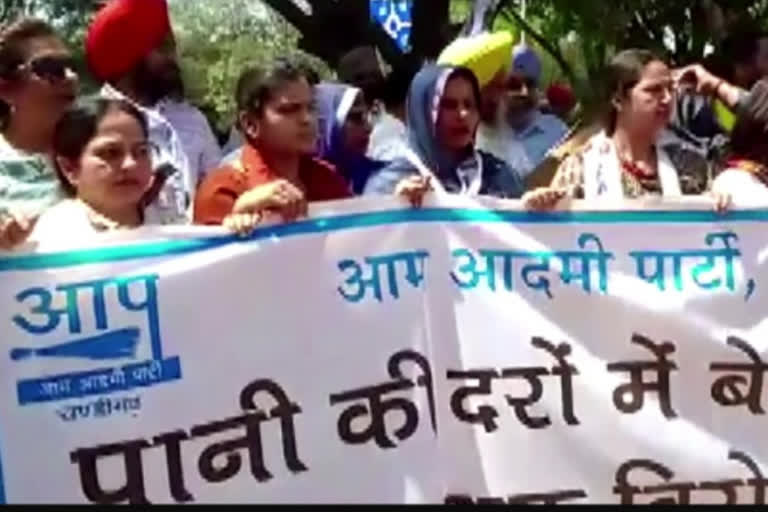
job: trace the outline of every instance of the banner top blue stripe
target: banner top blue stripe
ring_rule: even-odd
[[[225,236],[130,244],[123,246],[78,250],[70,252],[39,254],[0,257],[0,272],[41,270],[99,263],[116,262],[193,253],[237,243],[273,238],[282,238],[391,224],[435,222],[458,223],[464,222],[483,223],[552,224],[582,223],[586,224],[649,223],[675,224],[680,223],[768,222],[768,210],[737,210],[722,214],[706,210],[644,210],[615,212],[579,211],[535,213],[531,212],[476,209],[427,208],[380,211],[325,217],[256,229],[249,237]]]

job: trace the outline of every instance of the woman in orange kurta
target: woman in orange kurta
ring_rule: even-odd
[[[308,202],[332,200],[351,197],[348,185],[332,166],[311,156],[316,148],[316,123],[313,110],[313,93],[308,81],[297,67],[281,62],[268,71],[254,70],[246,71],[239,80],[237,90],[238,122],[247,142],[241,152],[233,157],[230,162],[208,174],[196,194],[194,213],[195,223],[222,225],[240,233],[247,233],[253,229],[267,212],[279,214],[285,221],[291,221],[305,214]]]

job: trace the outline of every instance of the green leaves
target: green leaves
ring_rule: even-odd
[[[671,65],[682,65],[701,61],[708,50],[716,49],[724,36],[737,31],[745,19],[753,25],[765,26],[768,19],[768,0],[611,0],[607,1],[585,0],[528,0],[527,16],[525,22],[519,20],[520,0],[505,0],[503,9],[496,22],[496,28],[510,28],[516,31],[526,28],[532,34],[527,40],[543,51],[545,80],[564,77],[572,83],[587,108],[600,96],[604,67],[612,54],[621,49],[634,47],[650,49],[665,57]]]
[[[279,57],[293,57],[310,62],[322,74],[328,74],[327,68],[317,59],[313,59],[298,49],[299,32],[262,3],[252,0],[171,0],[170,5],[173,26],[176,37],[180,62],[189,99],[210,114],[212,123],[221,131],[227,131],[234,117],[234,94],[237,81],[242,71],[248,67],[265,65]]]

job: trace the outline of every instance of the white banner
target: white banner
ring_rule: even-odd
[[[721,216],[694,205],[665,203],[656,211],[525,213],[514,203],[441,200],[420,210],[400,209],[393,199],[358,200],[315,208],[311,221],[260,229],[246,240],[227,236],[217,229],[147,230],[106,238],[102,246],[59,254],[20,253],[0,256],[0,307],[3,337],[0,365],[0,503],[650,503],[765,503],[767,459],[765,385],[768,211],[737,211]]]

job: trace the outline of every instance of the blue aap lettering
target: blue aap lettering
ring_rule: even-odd
[[[182,378],[179,357],[164,359],[159,324],[157,275],[140,276],[111,278],[56,286],[51,290],[40,287],[27,288],[16,295],[16,301],[29,309],[27,313],[14,315],[12,322],[21,330],[35,337],[47,336],[54,333],[61,339],[63,330],[65,341],[39,347],[13,347],[9,354],[11,359],[19,364],[34,358],[104,362],[113,362],[113,366],[55,375],[38,376],[17,381],[17,392],[20,405],[108,393],[148,386]],[[132,324],[138,320],[139,325],[110,326],[110,312],[114,316],[121,312],[129,312]],[[93,329],[85,325],[84,318],[93,318]],[[123,363],[115,366],[116,361]]]
[[[735,260],[740,259],[742,254],[738,248],[732,247],[731,243],[736,243],[740,240],[735,233],[728,232],[706,234],[705,243],[710,249],[691,249],[672,251],[648,250],[630,252],[630,256],[635,260],[637,276],[648,283],[655,284],[659,291],[666,292],[671,278],[673,288],[681,293],[685,288],[685,276],[683,272],[684,263],[689,260],[698,261],[689,268],[689,278],[700,290],[713,291],[726,289],[732,292],[736,290],[736,279],[733,265]],[[754,280],[750,279],[747,284],[747,301],[755,289]],[[711,275],[717,269],[720,262],[720,273],[716,278]],[[671,264],[671,276],[667,276],[668,264]],[[652,262],[653,270],[647,268]],[[715,244],[722,244],[717,248]]]
[[[516,251],[489,249],[472,250],[464,248],[455,249],[452,254],[457,268],[450,274],[454,282],[462,290],[473,290],[484,284],[491,292],[497,292],[499,288],[497,277],[500,272],[503,289],[509,292],[515,291],[515,261],[528,262],[520,266],[520,277],[527,288],[544,293],[549,299],[553,299],[550,280],[546,275],[552,273],[551,260],[559,260],[563,268],[559,274],[562,282],[567,285],[577,281],[581,281],[584,292],[591,295],[593,288],[593,266],[597,267],[597,287],[601,293],[607,293],[608,283],[608,262],[615,259],[614,253],[605,251],[599,236],[591,233],[584,233],[576,240],[581,250],[567,251]],[[573,264],[574,260],[580,268],[574,271]],[[587,250],[589,245],[594,245],[594,250]]]
[[[383,302],[385,291],[382,282],[386,283],[389,296],[396,300],[400,298],[400,287],[399,282],[402,278],[414,288],[419,288],[425,277],[425,264],[429,257],[429,252],[422,250],[407,252],[403,252],[377,256],[365,257],[362,263],[352,259],[344,260],[338,263],[338,267],[341,272],[346,274],[345,284],[337,288],[340,295],[348,302],[357,303],[365,299],[369,290],[376,301]],[[386,281],[380,276],[383,269],[386,276]],[[368,275],[364,277],[365,270],[369,270]]]

